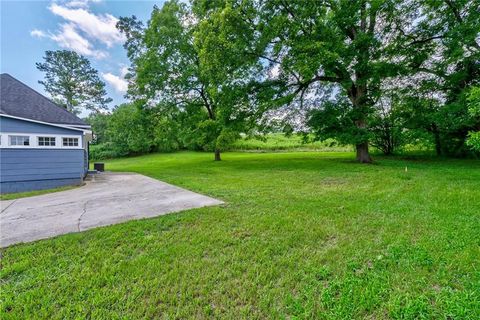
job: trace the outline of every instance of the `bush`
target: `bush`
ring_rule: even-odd
[[[123,152],[117,148],[115,148],[114,144],[109,142],[101,144],[94,144],[90,145],[89,150],[89,156],[90,160],[101,160],[115,158],[125,156],[129,154],[124,152]]]
[[[472,117],[476,117],[480,118],[480,86],[472,88],[470,92],[468,97],[469,111]],[[480,153],[480,131],[470,131],[468,135],[467,145],[472,149]],[[480,130],[480,126],[479,124],[479,128]]]

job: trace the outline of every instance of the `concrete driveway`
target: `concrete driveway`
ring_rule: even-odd
[[[221,204],[221,201],[174,186],[139,174],[121,173],[101,173],[92,176],[84,186],[70,190],[15,200],[0,201],[1,208],[0,221],[0,246],[5,247],[16,243],[33,241],[73,232],[78,232],[94,228],[118,223],[134,219],[148,218],[189,209]]]

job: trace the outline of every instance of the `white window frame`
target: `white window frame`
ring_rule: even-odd
[[[63,136],[61,141],[63,149],[64,148],[77,148],[77,147],[81,146],[81,139],[79,139],[76,137],[71,137]],[[77,146],[67,146],[69,145],[65,146],[63,140],[66,139],[77,139]]]
[[[11,132],[0,132],[0,148],[4,149],[8,148],[27,149],[83,149],[83,135],[59,134],[31,133]],[[26,146],[22,145],[10,145],[10,136],[28,136],[29,138],[30,145]],[[44,137],[55,138],[56,146],[42,146],[38,145],[38,137]],[[78,146],[63,146],[63,138],[78,138]]]
[[[25,148],[29,148],[32,144],[32,140],[30,135],[26,134],[9,134],[8,137],[8,146],[10,147]],[[29,145],[19,144],[15,144],[15,145],[11,143],[11,138],[14,137],[24,137],[28,138]]]
[[[47,135],[38,135],[36,138],[37,145],[40,147],[56,147],[58,140],[55,136]],[[55,144],[54,145],[48,144],[50,145],[40,145],[40,140],[41,138],[45,139],[45,138],[49,139],[49,143],[51,143],[51,139],[54,139]],[[45,141],[44,142],[45,144]]]

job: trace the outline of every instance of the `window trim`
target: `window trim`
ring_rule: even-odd
[[[77,137],[71,137],[63,136],[62,139],[62,147],[65,148],[73,148],[71,147],[75,148],[79,147],[81,143],[80,139]],[[64,139],[77,139],[77,143],[76,147],[74,144],[73,146],[67,145],[64,144]]]
[[[82,135],[68,134],[56,134],[36,133],[14,132],[0,132],[0,148],[3,149],[11,148],[12,149],[83,149],[83,141],[84,137]],[[26,146],[22,145],[10,145],[10,136],[28,136],[29,138],[30,145]],[[43,146],[39,145],[38,138],[43,137],[55,138],[55,146]],[[78,138],[78,146],[63,146],[63,138]]]
[[[24,148],[28,148],[32,145],[31,141],[32,142],[31,136],[26,134],[8,134],[8,145],[9,147]],[[28,140],[28,145],[22,144],[12,144],[12,138],[14,137],[18,137],[27,138]]]
[[[47,135],[38,135],[37,137],[36,135],[36,140],[38,148],[39,147],[56,147],[57,145],[57,141],[58,141],[56,137],[55,136]],[[45,145],[45,141],[46,143],[45,139],[42,146],[40,143],[40,138],[46,139],[45,138],[49,139],[49,143],[48,145]],[[54,145],[50,144],[53,141],[50,139],[53,139]]]

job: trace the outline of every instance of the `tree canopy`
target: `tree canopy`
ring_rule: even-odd
[[[168,1],[160,9],[155,7],[146,28],[133,17],[121,19],[118,26],[127,37],[126,48],[130,57],[135,80],[131,84],[129,93],[137,100],[142,100],[147,108],[153,106],[165,108],[167,112],[178,114],[176,118],[182,121],[187,144],[199,145],[206,150],[215,150],[215,160],[220,160],[220,151],[237,139],[240,133],[248,132],[254,125],[262,110],[259,104],[251,103],[255,92],[255,84],[252,73],[260,67],[256,59],[245,60],[233,47],[228,48],[229,42],[217,34],[225,19],[236,18],[229,15],[228,11],[213,14],[202,18],[183,3],[175,1]],[[237,19],[238,28],[246,22]]]
[[[58,104],[62,105],[69,111],[78,114],[83,109],[92,111],[96,111],[107,108],[112,99],[106,96],[105,83],[101,81],[98,75],[98,71],[92,67],[88,59],[80,55],[73,51],[63,50],[46,51],[44,58],[44,62],[36,64],[38,70],[45,72],[45,78],[39,82]]]
[[[189,3],[173,0],[165,2],[161,8],[154,7],[150,19],[145,23],[133,16],[121,18],[117,26],[127,39],[124,45],[131,63],[128,96],[145,116],[146,125],[161,123],[158,134],[165,143],[169,139],[178,147],[215,151],[216,158],[242,135],[257,135],[276,127],[303,134],[313,133],[317,140],[335,139],[338,143],[355,145],[358,162],[372,162],[369,146],[391,155],[404,145],[418,143],[433,145],[438,154],[465,155],[471,152],[480,121],[474,107],[475,87],[479,86],[480,4],[477,0],[358,0],[326,0],[310,2],[302,0],[252,0],[212,1],[196,0]],[[167,124],[173,128],[176,138],[165,130]],[[163,120],[151,122],[149,117]]]

